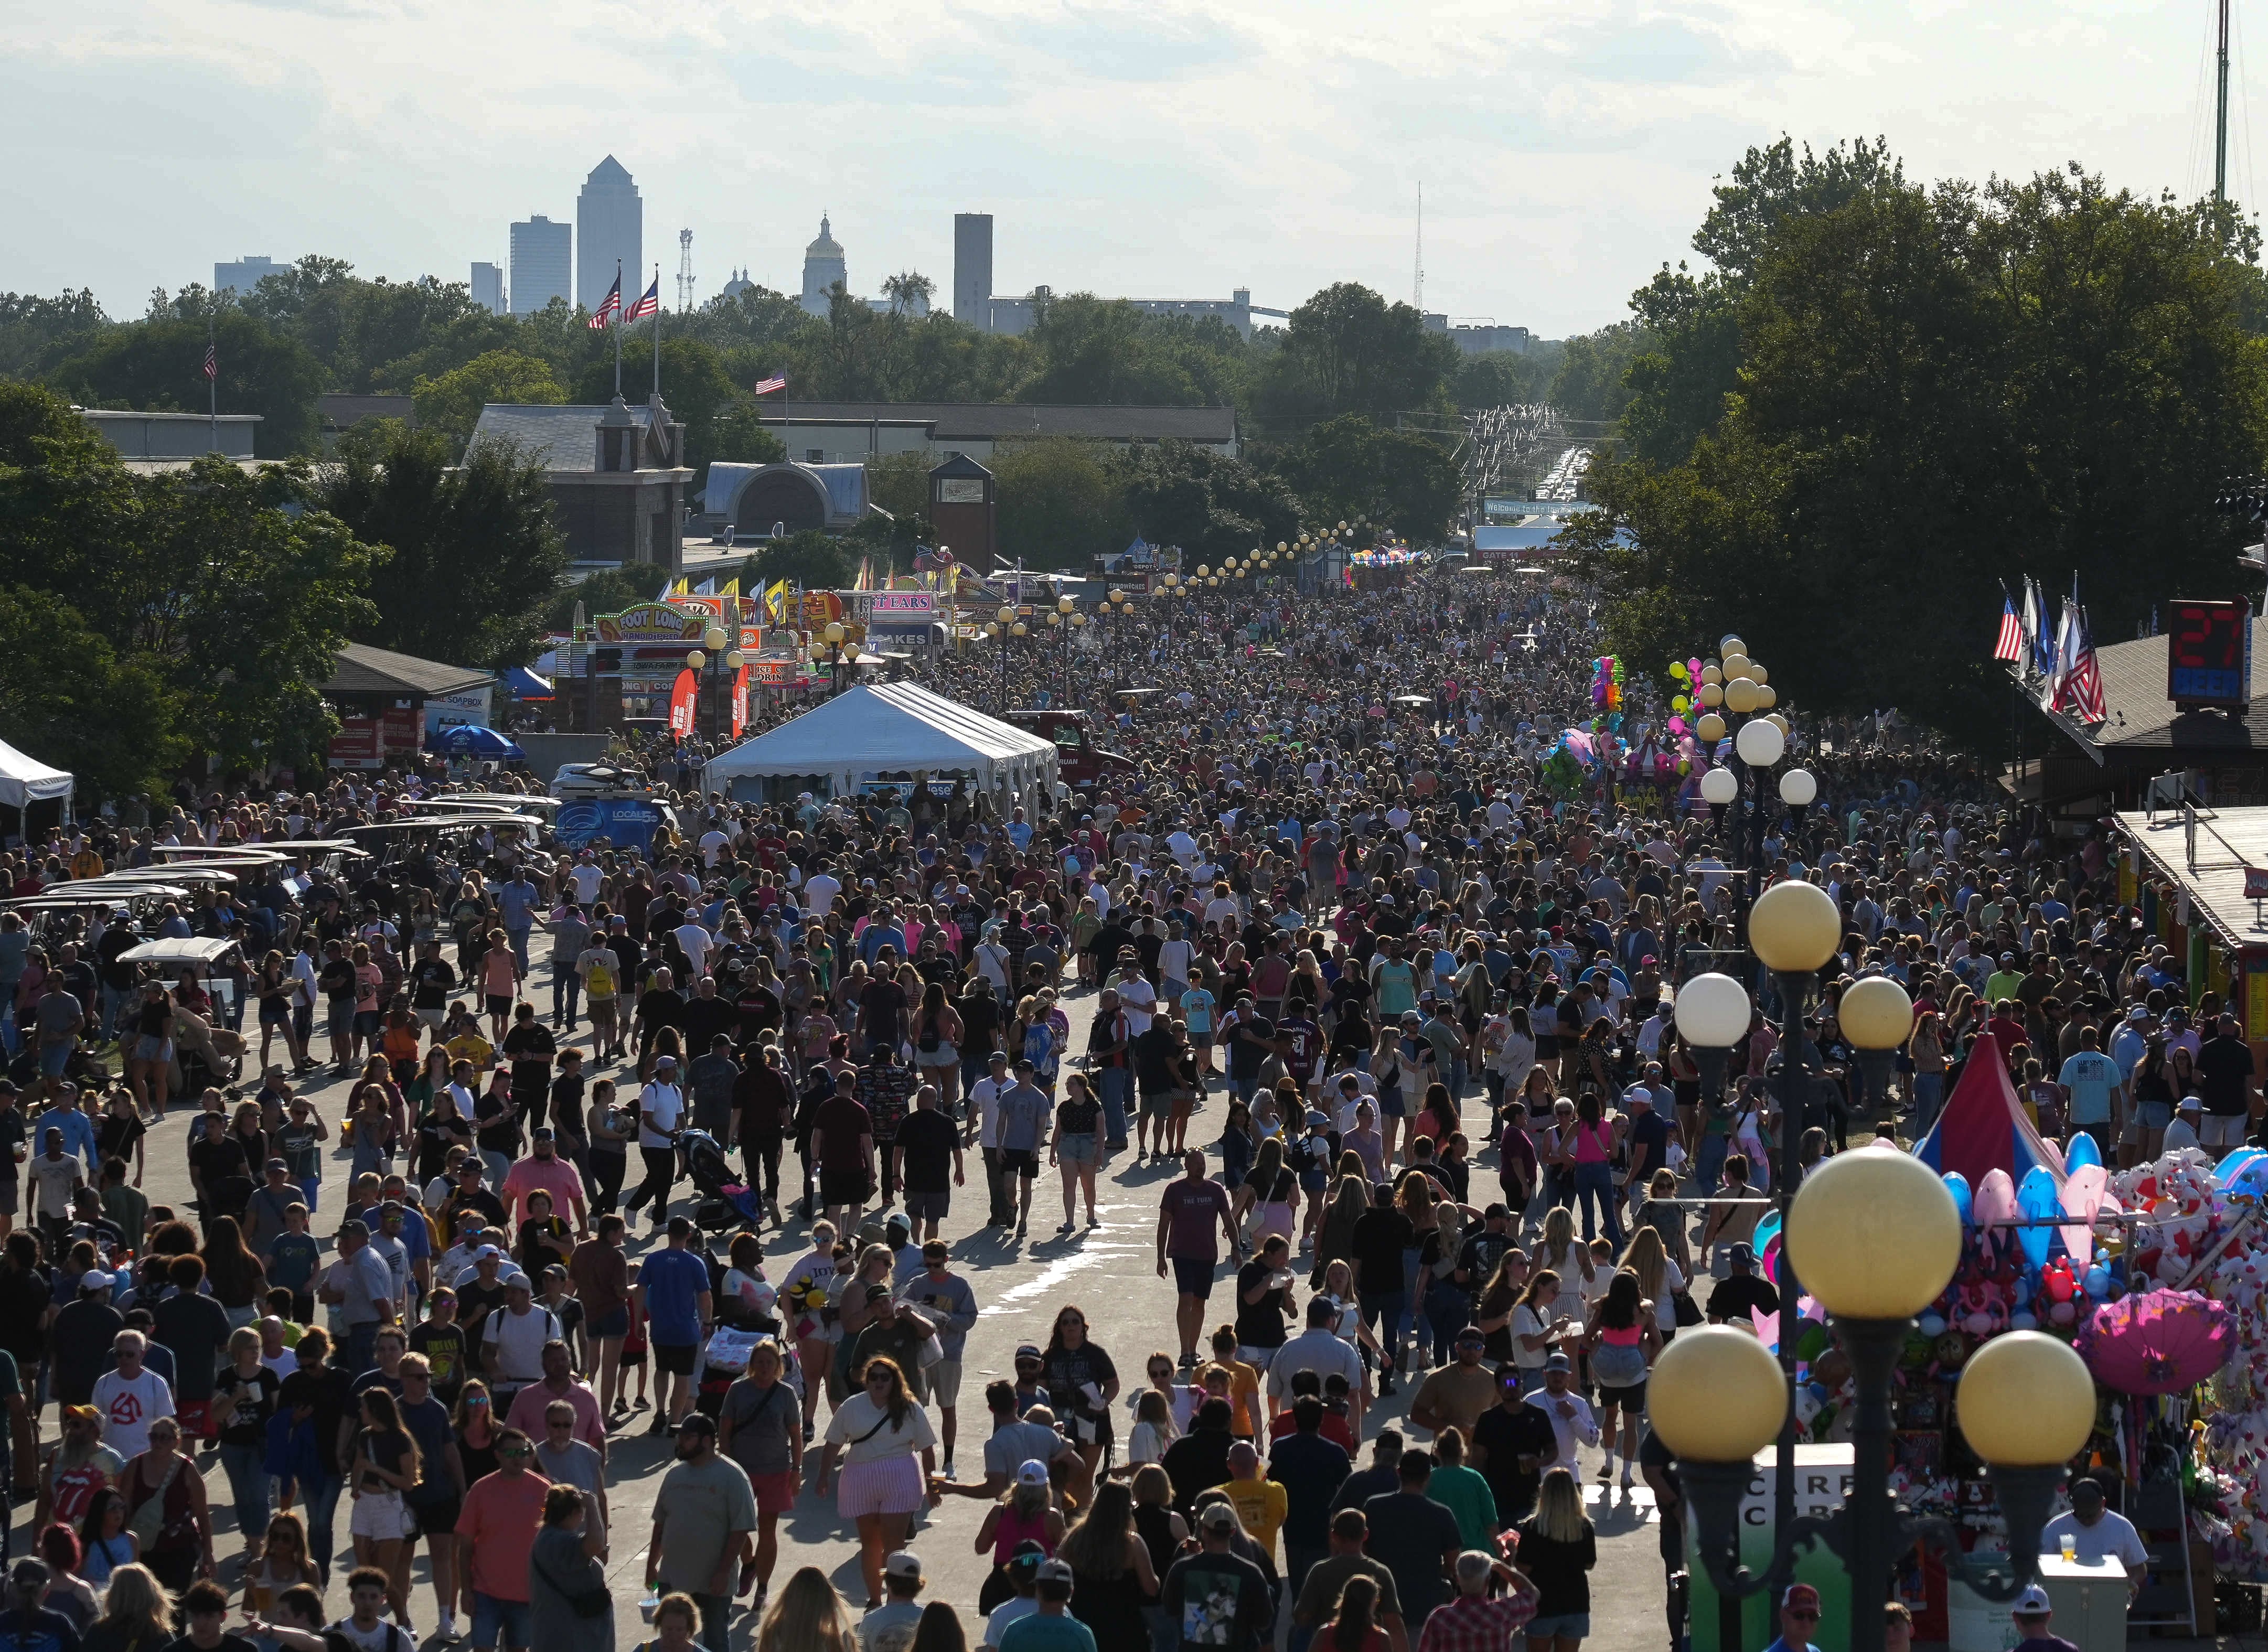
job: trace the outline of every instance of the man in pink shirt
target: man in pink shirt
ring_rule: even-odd
[[[515,1230],[527,1217],[526,1200],[534,1192],[549,1194],[554,1212],[571,1208],[574,1226],[578,1238],[588,1237],[589,1229],[581,1176],[572,1164],[557,1156],[553,1130],[545,1126],[534,1131],[531,1156],[513,1163],[502,1186],[500,1195],[509,1207]]]
[[[460,1552],[470,1558],[463,1584],[463,1607],[472,1620],[471,1641],[479,1652],[494,1652],[499,1642],[511,1648],[529,1647],[530,1560],[549,1481],[532,1466],[533,1446],[527,1435],[507,1427],[496,1438],[498,1470],[475,1481],[465,1494],[455,1529]]]
[[[555,1340],[546,1343],[541,1353],[542,1379],[520,1389],[505,1420],[507,1426],[522,1429],[533,1439],[543,1435],[548,1406],[556,1400],[572,1405],[576,1416],[573,1437],[593,1447],[603,1464],[608,1455],[607,1435],[598,1400],[588,1385],[574,1379],[570,1350],[564,1340]]]

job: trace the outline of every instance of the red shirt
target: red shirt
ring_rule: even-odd
[[[495,1472],[475,1482],[464,1497],[455,1531],[471,1559],[471,1579],[475,1590],[500,1600],[525,1603],[530,1599],[529,1576],[532,1546],[541,1526],[542,1507],[551,1482],[531,1466],[516,1476]]]

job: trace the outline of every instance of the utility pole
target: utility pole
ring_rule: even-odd
[[[2226,201],[2229,65],[2230,0],[2219,0],[2218,11],[2217,92],[2215,140],[2215,170],[2214,199],[2217,204]]]
[[[681,312],[688,312],[693,306],[695,283],[691,250],[693,233],[688,227],[680,231],[681,263],[677,275],[678,307]]]

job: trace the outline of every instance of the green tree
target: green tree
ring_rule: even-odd
[[[469,438],[487,403],[557,405],[567,401],[566,391],[542,359],[513,350],[494,350],[436,378],[416,379],[412,391],[419,426],[441,435],[460,448]]]
[[[1042,569],[1086,569],[1094,555],[1120,551],[1132,537],[1123,477],[1108,451],[1073,438],[1056,437],[1013,443],[997,449],[989,466],[995,474],[998,516],[998,552],[1004,559]]]
[[[1301,518],[1300,504],[1279,476],[1188,443],[1169,442],[1133,451],[1116,460],[1124,488],[1128,518],[1135,529],[1152,543],[1181,546],[1192,562],[1218,562],[1226,557],[1296,536]]]
[[[543,468],[501,443],[482,442],[453,466],[454,444],[438,430],[380,422],[357,427],[341,439],[337,465],[327,468],[314,488],[314,500],[364,543],[389,551],[372,574],[373,620],[357,633],[361,640],[411,655],[462,665],[497,667],[526,663],[535,656],[541,620],[566,569],[566,546],[554,518]]]
[[[696,496],[706,486],[708,464],[718,459],[747,462],[774,462],[786,452],[776,434],[762,429],[760,407],[733,380],[721,353],[714,345],[691,336],[665,336],[661,349],[660,383],[665,403],[687,429],[686,463],[696,471],[691,490]],[[614,395],[614,369],[611,353],[585,363],[574,384],[575,400],[586,404],[604,404]],[[634,352],[625,340],[624,384],[629,399],[642,401],[652,385],[652,356],[650,333]]]
[[[85,406],[158,411],[206,412],[210,386],[203,372],[210,319],[217,365],[217,407],[222,413],[260,415],[262,422],[254,430],[254,452],[262,459],[312,454],[318,450],[317,399],[327,386],[323,365],[304,345],[199,289],[189,289],[169,305],[165,313],[135,325],[102,330],[38,374],[44,381]]]
[[[1741,381],[1720,422],[1680,464],[1609,459],[1589,479],[1602,510],[1576,519],[1568,535],[1604,588],[1609,641],[1629,659],[1674,658],[1734,628],[1771,664],[1782,695],[1801,709],[1899,707],[1958,738],[1989,744],[2007,688],[1987,657],[2002,585],[2031,572],[2059,590],[2076,574],[2100,637],[2122,635],[2168,595],[2235,593],[2238,529],[2211,509],[2219,479],[2255,467],[2268,440],[2268,346],[2249,328],[2257,244],[2225,211],[2114,193],[2075,168],[2019,182],[1917,187],[1887,178],[1835,210],[1785,216],[1764,235],[1740,305]]]
[[[541,612],[541,623],[547,632],[566,633],[571,628],[576,605],[583,606],[586,620],[600,615],[617,613],[633,605],[654,599],[658,582],[654,572],[629,567],[595,568],[578,580],[564,581],[553,591]]]
[[[767,586],[784,578],[808,589],[836,589],[847,586],[854,576],[854,562],[840,541],[816,529],[806,529],[762,547],[744,562],[740,576],[742,593],[760,592]]]
[[[1623,322],[1566,341],[1561,363],[1552,380],[1548,399],[1567,418],[1608,422],[1620,417],[1630,393],[1624,379],[1630,364],[1646,342],[1646,334],[1638,323]]]
[[[1310,513],[1331,521],[1361,518],[1391,527],[1418,545],[1437,544],[1443,539],[1462,503],[1462,478],[1452,452],[1429,436],[1411,431],[1382,429],[1361,415],[1347,415],[1315,426],[1284,451],[1277,466]]]
[[[51,299],[28,294],[0,293],[0,374],[19,375],[32,369],[37,362],[77,351],[93,334],[112,325],[90,289],[67,290]]]
[[[1292,425],[1357,412],[1378,418],[1401,412],[1446,409],[1449,403],[1448,385],[1458,365],[1456,347],[1445,333],[1429,332],[1418,312],[1407,304],[1390,303],[1365,286],[1341,283],[1318,292],[1292,312],[1279,348],[1268,361],[1256,392],[1256,407],[1270,421]]]
[[[50,591],[19,587],[0,591],[0,737],[28,754],[74,775],[82,810],[104,800],[140,793],[160,793],[188,753],[188,742],[175,728],[175,699],[158,675],[140,659],[121,659],[110,643],[77,610]]]
[[[1469,409],[1545,402],[1558,356],[1537,352],[1491,351],[1460,358],[1453,382],[1453,394],[1458,408]]]

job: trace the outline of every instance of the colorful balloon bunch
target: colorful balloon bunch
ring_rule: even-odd
[[[1594,662],[1594,676],[1590,688],[1594,707],[1611,712],[1620,712],[1624,702],[1624,670],[1618,656],[1599,657]]]
[[[1669,676],[1675,682],[1684,685],[1684,688],[1674,694],[1670,702],[1673,711],[1683,714],[1694,709],[1691,692],[1699,682],[1703,663],[1697,656],[1683,661],[1672,660],[1667,668]]]

